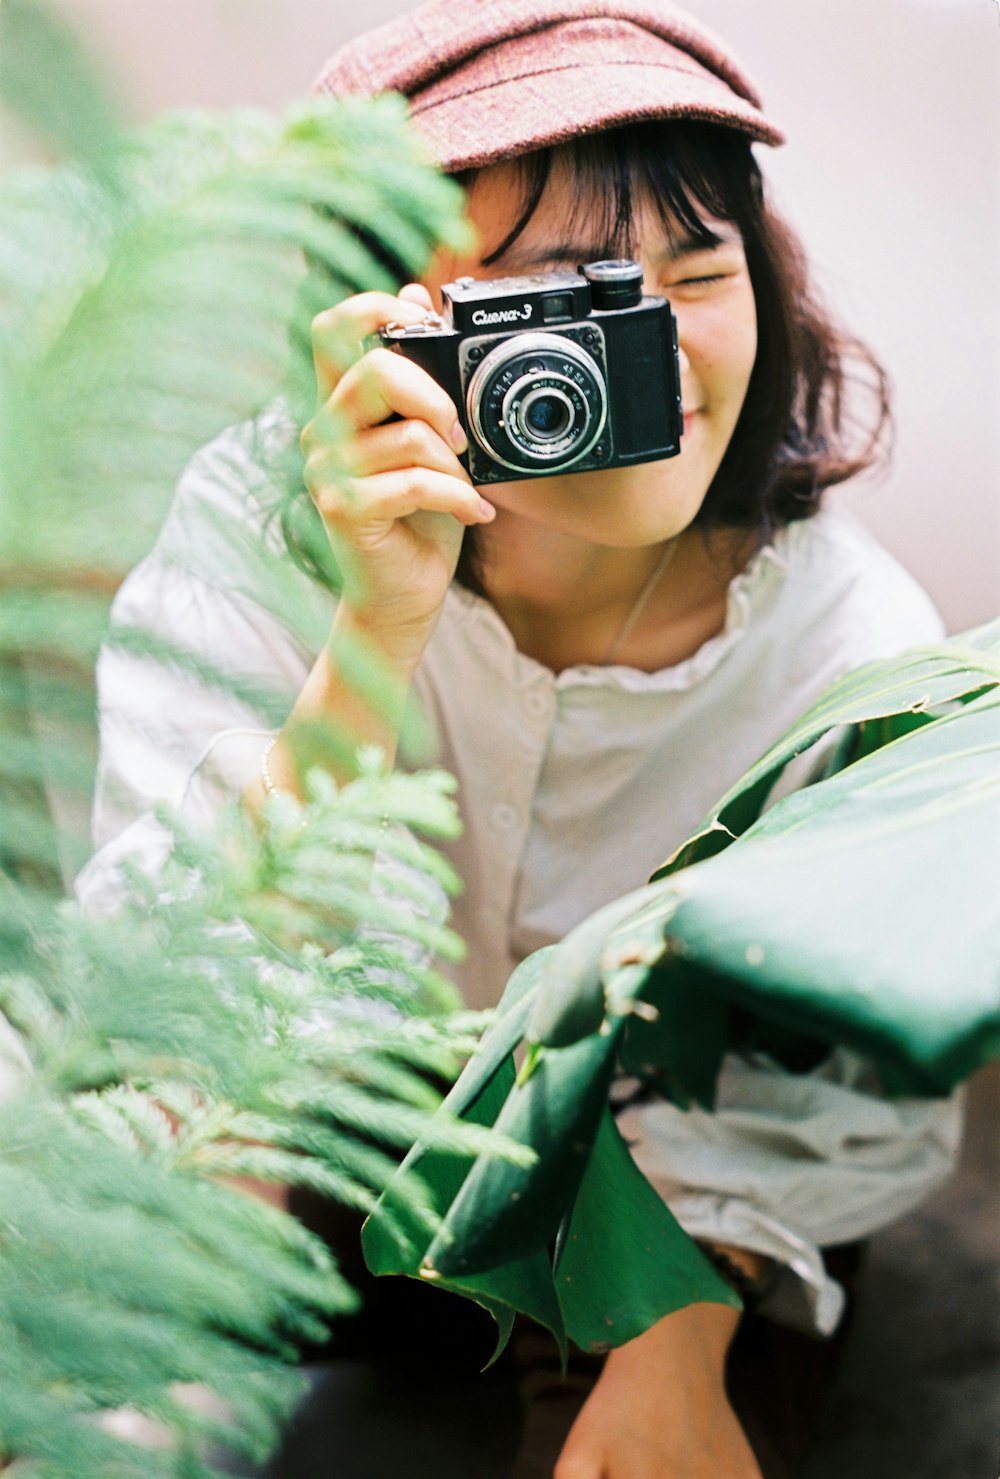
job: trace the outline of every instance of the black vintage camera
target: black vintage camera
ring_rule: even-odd
[[[379,334],[381,341],[420,365],[451,394],[469,439],[468,468],[474,483],[481,484],[638,464],[677,455],[683,428],[675,319],[665,298],[642,296],[642,267],[631,260],[592,262],[573,272],[558,272],[485,281],[465,277],[443,288],[444,313],[416,326],[390,325]]]

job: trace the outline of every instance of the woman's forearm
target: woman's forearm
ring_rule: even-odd
[[[304,797],[303,780],[308,770],[319,765],[339,783],[350,781],[357,773],[356,753],[364,746],[378,746],[390,764],[394,762],[413,676],[433,626],[425,624],[418,629],[380,626],[343,604],[338,609],[328,641],[316,661],[284,725],[267,754],[267,775],[273,788]],[[256,812],[266,797],[264,766],[244,795],[244,804]]]
[[[760,1469],[726,1395],[725,1374],[727,1354],[739,1322],[738,1311],[722,1304],[698,1303],[669,1314],[637,1338],[610,1353],[601,1376],[573,1425],[555,1469],[555,1479],[674,1479],[761,1479]]]

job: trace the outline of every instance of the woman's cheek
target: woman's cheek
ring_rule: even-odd
[[[706,342],[710,358],[715,361],[718,374],[735,385],[748,382],[757,352],[757,319],[752,291],[747,284],[746,289],[734,294],[721,294],[712,305],[706,329]]]

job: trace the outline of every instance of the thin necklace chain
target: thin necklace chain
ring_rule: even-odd
[[[653,571],[638,595],[618,632],[612,641],[603,659],[603,665],[611,664],[636,626],[675,553],[679,536],[676,536],[666,543],[662,554]]]

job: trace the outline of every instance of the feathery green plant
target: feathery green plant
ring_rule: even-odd
[[[84,154],[55,168],[22,168],[0,183],[0,444],[5,449],[0,477],[0,728],[5,746],[3,856],[46,877],[75,872],[87,851],[76,836],[39,827],[38,796],[53,795],[61,816],[79,818],[73,799],[89,792],[93,766],[92,669],[110,597],[124,573],[150,548],[182,469],[196,450],[226,427],[251,417],[280,393],[300,413],[315,400],[309,329],[314,314],[350,292],[398,285],[388,264],[416,276],[438,242],[466,240],[461,191],[430,168],[404,125],[401,101],[312,102],[293,107],[284,119],[253,109],[170,115],[133,134],[111,128],[112,106],[91,104],[101,87],[49,14],[31,0],[7,0],[0,12],[0,100],[23,104],[27,95],[63,145],[79,137]],[[53,115],[54,100],[81,99],[80,119]],[[296,599],[274,560],[275,590]]]
[[[213,1445],[261,1458],[273,1447],[299,1387],[287,1362],[355,1302],[324,1246],[279,1209],[238,1189],[239,1179],[307,1186],[354,1208],[370,1209],[418,1132],[446,1156],[484,1152],[498,1138],[439,1114],[436,1081],[453,1077],[476,1041],[476,1019],[450,1017],[456,994],[429,962],[461,950],[447,926],[447,895],[457,883],[432,846],[458,825],[447,776],[386,774],[377,755],[366,756],[357,781],[339,790],[316,774],[308,805],[274,797],[256,825],[235,809],[209,838],[161,816],[162,864],[153,877],[124,865],[116,912],[88,919],[64,896],[64,880],[86,856],[85,817],[93,773],[93,666],[114,588],[159,527],[180,469],[203,442],[282,395],[294,411],[310,394],[309,325],[313,313],[351,290],[396,285],[386,261],[415,276],[439,241],[462,239],[461,194],[425,165],[395,103],[297,106],[283,119],[250,110],[165,117],[135,134],[120,129],[105,84],[53,12],[28,0],[6,0],[0,13],[0,97],[73,158],[54,167],[21,169],[0,182],[0,478],[0,1098],[0,1472],[52,1479],[215,1475]],[[389,1221],[429,1233],[438,1223],[420,1178],[406,1176]],[[192,655],[159,644],[157,660],[194,670]],[[276,600],[289,585],[275,561]],[[368,691],[380,695],[380,675],[366,671]]]
[[[406,946],[453,955],[456,938],[388,892],[384,911],[372,901],[371,858],[376,846],[405,860],[413,889],[443,873],[440,859],[410,829],[447,832],[455,825],[447,777],[381,777],[372,763],[359,781],[337,791],[321,782],[307,807],[280,802],[263,830],[236,811],[215,838],[181,837],[155,878],[138,877],[115,917],[86,920],[70,905],[56,912],[7,888],[1,896],[5,937],[20,939],[18,969],[0,972],[0,1008],[17,1034],[6,1046],[6,1102],[0,1128],[0,1182],[4,1206],[0,1264],[0,1454],[42,1462],[45,1475],[138,1474],[146,1462],[97,1421],[103,1410],[124,1408],[158,1419],[178,1448],[156,1459],[153,1473],[207,1475],[215,1472],[198,1450],[206,1437],[259,1458],[272,1446],[297,1388],[278,1364],[294,1357],[297,1342],[321,1337],[324,1317],[355,1307],[325,1248],[282,1213],[232,1188],[231,1177],[306,1186],[349,1206],[369,1211],[414,1137],[424,1133],[444,1156],[487,1150],[497,1138],[433,1113],[440,1100],[431,1080],[452,1077],[475,1044],[475,1020],[439,1019],[444,984],[425,966],[410,964]],[[420,1179],[407,1177],[389,1219],[402,1232],[412,1217],[427,1235],[438,1223]],[[194,1382],[213,1391],[222,1408],[190,1411],[182,1393]],[[358,919],[390,928],[394,943],[367,944]],[[387,801],[407,831],[386,842],[381,819]],[[289,945],[282,933],[286,905],[307,944]]]

